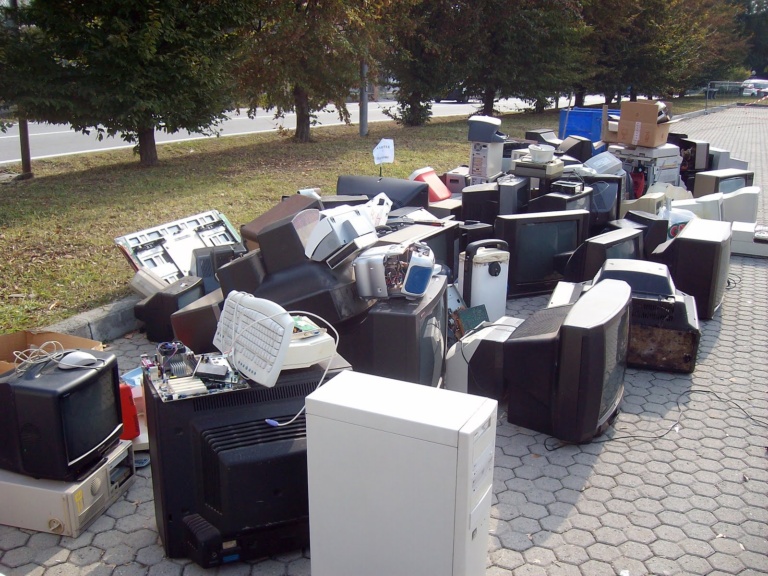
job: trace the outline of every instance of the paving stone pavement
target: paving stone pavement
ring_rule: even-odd
[[[622,411],[613,428],[592,444],[559,447],[544,435],[508,423],[501,405],[497,437],[491,531],[486,572],[488,576],[715,575],[768,575],[768,333],[768,260],[732,256],[729,285],[721,309],[712,320],[703,321],[697,365],[693,375],[628,369]],[[0,572],[8,576],[166,576],[216,574],[237,576],[300,575],[310,574],[309,550],[206,571],[188,560],[165,559],[155,524],[150,467],[141,469],[133,486],[77,539],[0,526]],[[763,191],[768,185],[768,108],[738,107],[681,121],[676,130],[731,151],[733,156],[748,160]],[[141,352],[153,352],[155,347],[137,332],[109,343],[124,371],[136,366]],[[509,300],[508,315],[523,318],[546,305],[547,296]],[[766,195],[762,194],[758,221],[766,224]]]

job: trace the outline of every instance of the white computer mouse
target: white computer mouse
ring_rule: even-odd
[[[83,350],[75,350],[65,354],[58,362],[58,367],[64,369],[73,369],[77,368],[90,367],[96,364],[99,360],[92,354]]]

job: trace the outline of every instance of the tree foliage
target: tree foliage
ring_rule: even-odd
[[[376,75],[375,66],[384,44],[384,20],[388,12],[401,2],[397,0],[311,0],[288,2],[281,0],[266,0],[261,3],[251,28],[246,35],[245,58],[238,70],[240,90],[253,114],[258,105],[274,110],[278,116],[293,110],[297,115],[296,140],[304,142],[310,140],[310,127],[314,119],[313,113],[324,108],[331,102],[335,105],[342,120],[350,119],[346,104],[351,88],[359,86],[361,63],[365,60],[371,67],[370,74]]]
[[[246,21],[248,4],[236,0],[76,0],[34,0],[20,8],[16,17],[22,28],[16,41],[2,33],[5,58],[0,69],[0,96],[22,107],[29,118],[38,121],[70,123],[76,129],[85,132],[95,130],[100,137],[118,135],[128,142],[137,142],[142,164],[151,165],[157,162],[154,134],[155,128],[171,133],[181,130],[209,133],[233,106],[233,82],[229,72],[238,38],[235,29]]]

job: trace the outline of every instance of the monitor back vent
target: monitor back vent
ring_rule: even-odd
[[[673,321],[674,317],[674,303],[669,301],[640,299],[636,298],[632,300],[631,311],[633,323],[644,324],[661,324]]]
[[[276,386],[271,388],[261,387],[229,393],[224,393],[198,397],[193,399],[195,412],[199,412],[257,404],[299,397],[305,397],[316,389],[319,380],[313,379],[297,383]]]
[[[528,318],[510,335],[510,339],[516,339],[529,337],[557,333],[562,325],[568,313],[571,309],[573,305],[563,305],[539,310],[533,314]]]

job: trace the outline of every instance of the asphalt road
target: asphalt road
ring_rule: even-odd
[[[71,129],[68,125],[29,123],[29,129],[32,160],[132,147],[118,137],[98,140],[95,134],[85,135]],[[287,114],[283,119],[275,119],[272,113],[259,109],[255,118],[249,118],[245,111],[234,113],[219,127],[221,136],[231,136],[288,129],[295,129],[295,114]],[[0,133],[0,165],[21,162],[18,126],[14,125],[5,133]],[[477,111],[480,103],[472,102],[466,104],[445,101],[432,104],[433,117],[468,116]],[[368,110],[368,123],[391,120],[383,111],[396,106],[393,101],[370,102]],[[210,137],[185,131],[172,134],[156,132],[156,140],[158,144],[200,139]],[[334,108],[317,114],[319,125],[326,126],[342,124]],[[498,101],[496,108],[503,112],[519,110],[528,106],[517,98]],[[351,102],[348,107],[353,125],[359,125],[359,105]],[[563,98],[560,105],[569,106],[569,102]],[[601,101],[600,97],[594,97],[597,102]],[[591,96],[587,102],[591,103]]]

